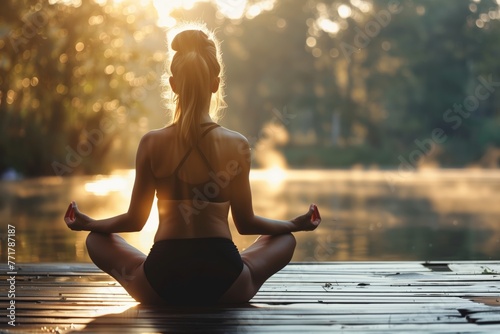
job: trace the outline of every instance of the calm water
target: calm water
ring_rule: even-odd
[[[297,233],[298,246],[292,261],[418,260],[473,260],[500,259],[500,171],[462,170],[429,171],[400,175],[396,172],[361,171],[262,171],[252,171],[252,186],[255,212],[260,215],[275,218],[291,218],[305,212],[311,202],[317,203],[324,221],[316,231]],[[84,245],[87,232],[74,232],[67,229],[62,218],[70,200],[78,201],[80,209],[92,217],[101,218],[127,211],[134,175],[132,171],[123,171],[110,176],[59,178],[44,178],[0,183],[1,260],[4,264],[7,259],[6,231],[8,223],[16,226],[16,262],[35,262],[90,261]],[[123,234],[126,239],[145,253],[149,252],[157,223],[156,203],[154,204],[150,219],[142,232]],[[232,225],[234,240],[241,251],[256,238],[252,236],[239,236]]]

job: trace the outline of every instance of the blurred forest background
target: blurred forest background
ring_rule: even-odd
[[[31,176],[107,173],[116,168],[133,168],[138,141],[146,131],[164,126],[169,120],[161,95],[161,82],[166,54],[166,30],[177,22],[188,20],[202,20],[221,40],[226,69],[228,107],[221,123],[247,136],[254,147],[256,167],[321,168],[396,168],[410,170],[424,166],[496,168],[500,160],[500,0],[470,0],[448,1],[412,0],[391,1],[371,0],[230,0],[190,1],[184,7],[180,1],[124,0],[3,0],[0,11],[0,174]]]

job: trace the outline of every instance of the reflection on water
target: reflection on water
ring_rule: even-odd
[[[255,212],[260,215],[280,219],[292,218],[305,212],[311,202],[318,203],[324,222],[315,232],[297,233],[298,246],[293,261],[405,260],[483,260],[500,258],[500,171],[467,171],[463,170],[425,171],[412,174],[400,175],[395,172],[361,171],[265,171],[253,170],[252,185]],[[133,171],[123,171],[111,176],[56,178],[43,178],[0,183],[1,261],[7,262],[6,228],[8,223],[16,226],[16,262],[90,261],[85,248],[86,232],[73,232],[66,228],[62,217],[70,200],[76,200],[81,210],[95,218],[103,218],[127,211],[134,177]],[[145,253],[149,251],[158,222],[155,202],[148,222],[142,232],[123,234],[126,239]],[[240,236],[232,225],[233,238],[241,251],[254,240],[255,236]]]

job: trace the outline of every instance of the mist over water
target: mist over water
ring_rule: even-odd
[[[289,219],[306,212],[310,203],[318,204],[323,220],[317,231],[296,233],[298,244],[292,261],[460,260],[480,260],[499,259],[500,253],[500,170],[433,170],[399,174],[395,171],[382,171],[284,170],[273,168],[268,170],[253,170],[251,174],[254,208],[255,214],[278,219]],[[103,218],[125,212],[128,208],[135,172],[126,170],[107,176],[57,178],[53,177],[0,182],[1,254],[1,261],[6,262],[6,231],[8,223],[16,227],[16,263],[29,262],[90,262],[85,245],[86,232],[73,232],[64,225],[63,216],[69,202],[76,199],[81,211],[95,218]],[[149,252],[158,221],[155,202],[148,222],[141,233],[123,233],[126,239],[145,253]],[[234,240],[241,252],[253,242],[256,236],[240,236],[230,221]]]

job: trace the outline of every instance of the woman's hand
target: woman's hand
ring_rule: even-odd
[[[76,204],[73,200],[69,205],[65,215],[64,220],[68,227],[72,230],[78,231],[85,230],[89,223],[93,222],[93,219],[82,213],[78,209]]]
[[[303,215],[299,216],[292,220],[292,222],[296,227],[298,231],[311,231],[316,229],[319,225],[321,221],[321,216],[320,218],[319,212],[315,204],[311,204],[307,213]]]

